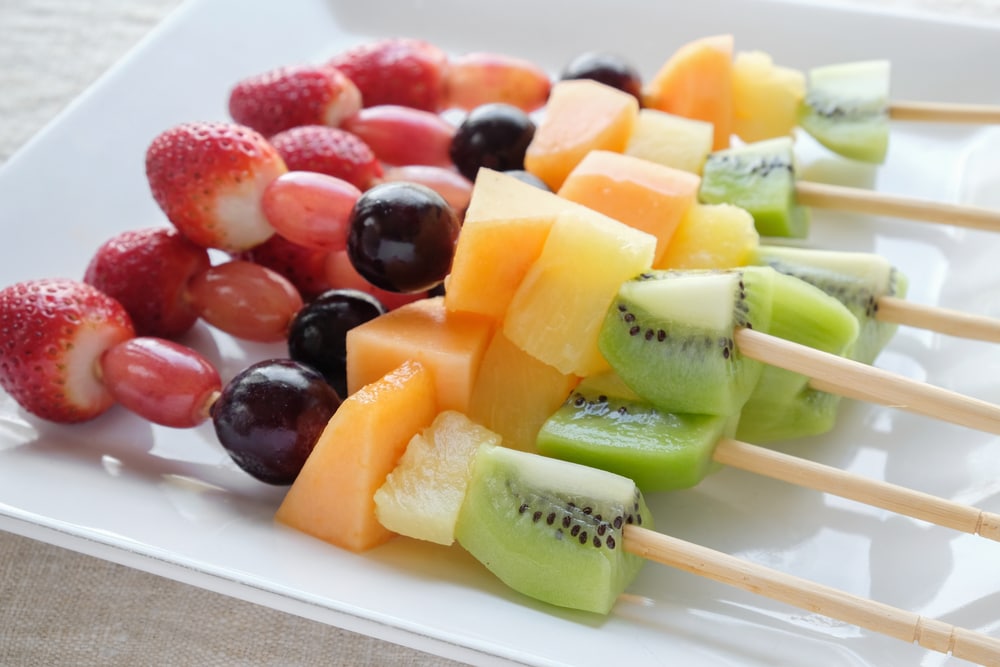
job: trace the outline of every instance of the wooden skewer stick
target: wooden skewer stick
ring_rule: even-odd
[[[856,188],[806,181],[797,181],[795,188],[797,201],[802,205],[819,208],[827,208],[853,212],[945,224],[989,231],[1000,231],[1000,211],[981,207],[965,206],[905,197]]]
[[[925,329],[959,337],[990,342],[1000,342],[1000,319],[966,313],[959,311],[913,303],[896,297],[881,297],[877,304],[876,319],[883,321]]]
[[[937,122],[983,124],[995,124],[1000,123],[1000,106],[972,104],[933,102],[921,101],[893,101],[888,108],[889,118],[895,120],[925,122]]]
[[[1000,541],[1000,515],[878,480],[870,479],[828,466],[736,440],[726,438],[717,443],[714,455],[715,462],[781,481],[852,500],[938,525]]]
[[[791,575],[698,545],[633,525],[627,525],[624,530],[623,548],[632,554],[754,593],[806,610],[890,636],[934,650],[985,665],[1000,665],[1000,638],[958,627]]]
[[[734,338],[738,350],[746,356],[764,363],[802,374],[810,378],[810,387],[849,398],[893,407],[994,434],[1000,435],[1000,406],[905,377],[900,375],[750,329],[741,328],[735,331]]]

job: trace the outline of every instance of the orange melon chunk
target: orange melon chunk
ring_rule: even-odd
[[[536,439],[541,426],[562,404],[580,378],[566,374],[528,354],[512,343],[501,331],[497,331],[485,353],[470,401],[469,418],[502,436],[504,446],[531,452],[536,451]]]
[[[445,307],[451,310],[479,313],[501,321],[512,296],[527,270],[540,253],[552,223],[559,212],[573,206],[569,202],[509,175],[483,168],[477,176],[453,260],[451,271],[446,284]]]
[[[387,541],[394,535],[377,520],[373,495],[397,464],[414,434],[429,426],[437,413],[433,380],[429,372],[417,362],[407,362],[348,397],[331,419],[275,514],[276,521],[342,548],[357,552],[369,549]]]
[[[729,34],[704,37],[683,45],[665,62],[654,76],[643,88],[644,106],[689,118],[710,122],[714,127],[713,149],[717,150],[729,147],[733,118],[733,102],[732,79],[734,37]]]
[[[657,240],[654,261],[664,253],[684,213],[695,203],[701,178],[694,174],[624,154],[601,151],[593,151],[582,160],[566,179],[558,194],[654,236]]]
[[[416,360],[426,367],[434,381],[439,411],[450,410],[466,412],[478,368],[493,330],[493,322],[487,318],[469,313],[447,311],[441,296],[407,304],[352,329],[347,336],[347,373],[349,394],[374,381],[407,360]]]
[[[554,191],[558,190],[571,170],[592,150],[624,151],[638,114],[638,102],[632,95],[592,80],[562,80],[553,86],[543,117],[527,150],[524,161],[525,169],[540,178]]]

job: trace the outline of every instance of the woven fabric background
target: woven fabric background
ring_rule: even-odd
[[[431,656],[14,535],[0,532],[0,666],[21,667],[78,666],[191,665],[360,666],[446,665],[455,663]],[[179,4],[181,0],[87,0],[0,0],[0,163],[7,159]],[[958,15],[1000,23],[1000,0],[877,0],[887,6]],[[841,0],[846,3],[872,5],[871,0]]]

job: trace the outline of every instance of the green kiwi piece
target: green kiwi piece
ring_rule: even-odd
[[[652,518],[641,493],[631,479],[594,468],[503,447],[487,447],[476,455],[468,488],[456,525],[456,541],[512,589],[546,603],[602,614],[608,613],[618,597],[635,578],[644,560],[623,550],[623,527],[629,523],[652,528]]]
[[[799,123],[804,130],[824,146],[842,156],[861,161],[878,164],[884,162],[888,148],[890,130],[888,113],[890,78],[890,63],[884,59],[815,67],[808,72],[807,89],[799,110]]]
[[[542,425],[535,443],[540,454],[599,468],[631,478],[644,493],[694,487],[711,471],[714,448],[720,439],[734,434],[735,418],[722,416],[663,413],[634,394],[613,371],[583,379],[564,404]]]
[[[839,403],[836,397],[808,388],[809,377],[774,366],[767,365],[742,411],[736,433],[737,438],[760,444],[793,438],[820,434],[833,427]],[[770,334],[835,355],[843,356],[854,347],[859,332],[858,320],[842,303],[819,288],[793,276],[778,273],[774,281]]]
[[[843,303],[859,322],[858,340],[846,356],[862,363],[871,364],[892,338],[899,326],[877,319],[878,303],[885,296],[905,298],[908,284],[907,277],[890,264],[884,257],[871,253],[824,250],[768,245],[758,247],[752,260],[753,264],[769,266],[781,273],[794,276],[819,288]]]
[[[745,327],[768,332],[771,316],[772,283],[776,272],[767,267],[752,266],[729,270],[650,271],[622,284],[607,313],[598,338],[599,349],[614,370],[634,392],[664,412],[732,416],[739,412],[759,378],[763,364],[742,355],[735,345],[733,335],[736,328]]]
[[[713,152],[707,157],[702,173],[702,181],[698,196],[700,202],[708,204],[729,203],[745,209],[752,215],[757,230],[762,236],[804,238],[809,232],[809,210],[797,203],[795,191],[796,173],[792,138],[780,137]]]

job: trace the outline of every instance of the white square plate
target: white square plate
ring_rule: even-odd
[[[57,426],[32,419],[4,396],[0,398],[0,527],[284,610],[465,661],[546,665],[741,664],[935,665],[959,661],[650,563],[608,619],[562,611],[532,602],[506,589],[458,547],[447,549],[400,538],[365,555],[349,554],[273,524],[271,517],[284,492],[255,483],[231,464],[208,425],[190,432],[155,428],[118,409],[84,426]],[[425,37],[454,53],[492,49],[534,59],[555,74],[573,55],[596,48],[628,55],[647,76],[684,41],[713,33],[734,32],[740,50],[765,49],[781,64],[799,67],[867,58],[891,59],[895,98],[999,103],[995,64],[1000,61],[1000,30],[964,23],[762,0],[712,0],[687,4],[600,0],[389,2],[192,0],[0,171],[0,214],[6,238],[0,250],[0,285],[42,276],[81,276],[92,251],[114,232],[166,222],[149,195],[143,172],[144,149],[157,133],[181,121],[223,119],[229,87],[238,79],[286,63],[320,60],[350,44],[385,35]],[[727,469],[690,491],[649,497],[661,531],[967,628],[1000,636],[1000,545]],[[1000,513],[1000,442],[996,437],[885,408],[850,403],[834,433],[810,442],[788,443],[783,450]],[[883,253],[911,278],[911,300],[1000,317],[1000,235],[928,224],[817,212],[810,244]],[[894,124],[888,163],[875,170],[837,160],[803,138],[800,155],[805,175],[939,200],[1000,206],[1000,133],[992,128]],[[1000,402],[1000,348],[902,328],[878,365],[994,402]],[[254,359],[283,354],[281,346],[238,345],[202,326],[184,340],[204,351],[228,378]]]

